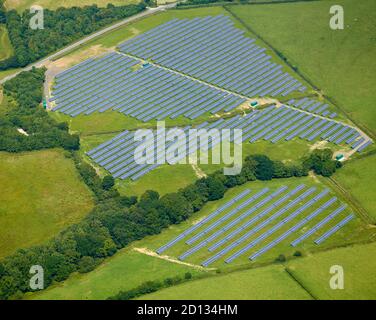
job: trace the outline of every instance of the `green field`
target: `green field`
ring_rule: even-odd
[[[12,46],[9,39],[7,30],[5,26],[4,25],[0,25],[0,61],[5,59],[11,56],[13,49],[12,51]]]
[[[110,0],[112,1],[106,0],[79,0],[81,1],[73,0],[61,0],[57,1],[51,0],[5,0],[5,6],[8,10],[15,9],[19,12],[29,9],[32,5],[38,5],[44,8],[52,9],[56,9],[60,7],[69,7],[78,6],[80,7],[88,5],[96,4],[100,7],[103,7],[110,3],[111,3],[117,6],[122,5],[138,3],[138,0]]]
[[[264,5],[228,6],[230,10],[246,24],[284,55],[295,66],[328,96],[333,98],[354,120],[370,131],[376,132],[376,114],[374,110],[375,93],[373,89],[376,85],[376,64],[372,63],[376,54],[375,37],[376,2],[372,0],[355,1],[349,0],[340,0],[338,1],[321,1]],[[345,14],[345,30],[330,30],[329,25],[329,7],[334,4],[339,4],[343,6]]]
[[[227,274],[193,281],[159,291],[139,298],[145,300],[162,299],[160,300],[177,299],[187,300],[192,299],[281,299],[312,299],[331,300],[354,299],[376,299],[376,278],[374,272],[376,266],[375,261],[369,258],[376,254],[376,243],[346,247],[328,251],[293,260],[285,264],[292,276],[281,266],[276,265],[234,272]],[[329,282],[332,275],[328,272],[333,265],[339,265],[343,267],[344,273],[344,290],[334,290],[330,288]]]
[[[43,300],[60,299],[64,300],[75,299],[83,300],[86,299],[105,299],[116,294],[121,290],[126,291],[134,288],[146,281],[159,280],[163,280],[169,277],[173,277],[178,275],[183,276],[186,272],[190,272],[193,276],[197,276],[203,272],[187,266],[170,262],[133,251],[127,250],[122,250],[113,257],[108,259],[93,271],[87,274],[75,274],[66,281],[49,288],[42,292],[33,294],[29,294],[26,298],[31,299],[39,299]]]
[[[348,163],[340,170],[333,177],[344,189],[351,193],[354,198],[359,201],[361,205],[365,208],[369,215],[376,221],[376,191],[374,187],[372,187],[376,179],[376,166],[375,168],[376,155],[372,155],[364,158],[354,160]]]
[[[19,248],[27,247],[44,242],[67,226],[77,222],[89,212],[93,206],[93,202],[90,192],[84,183],[80,181],[73,163],[70,159],[65,158],[61,150],[49,150],[15,154],[0,152],[0,183],[1,187],[0,200],[0,258],[10,254]]]
[[[155,128],[158,122],[155,120],[145,123],[134,118],[121,113],[110,110],[102,113],[97,112],[89,115],[80,115],[73,117],[57,112],[50,112],[50,116],[57,120],[59,122],[65,122],[69,123],[71,132],[81,134],[82,136],[100,134],[121,132],[126,129],[129,130],[133,130],[145,128]],[[183,117],[179,117],[173,120],[169,118],[165,120],[166,127],[179,126],[185,126],[191,124],[195,124],[202,123],[210,117],[204,115],[192,121]]]
[[[262,300],[266,299],[281,300],[290,299],[299,300],[303,300],[311,299],[310,295],[292,279],[282,266],[272,266],[268,267],[240,271],[218,276],[193,281],[172,287],[147,295],[142,296],[140,299],[147,300],[189,300],[193,299],[202,300]]]
[[[157,191],[161,195],[168,193],[176,192],[177,190],[195,182],[198,178],[190,165],[177,165],[171,166],[166,164],[154,170],[146,175],[135,181],[125,180],[118,180],[116,185],[121,194],[128,195],[128,196],[135,195],[139,196],[147,190],[152,190]]]
[[[338,249],[316,254],[299,260],[296,260],[288,264],[289,269],[297,280],[314,296],[320,299],[376,299],[376,278],[375,274],[376,262],[374,258],[376,255],[376,243],[359,245]],[[344,271],[344,290],[332,290],[329,285],[329,280],[331,276],[328,271],[332,265],[339,265],[343,267]]]

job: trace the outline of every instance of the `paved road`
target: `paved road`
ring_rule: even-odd
[[[2,84],[8,80],[12,79],[22,71],[28,71],[32,69],[32,67],[40,67],[51,60],[61,55],[81,46],[86,43],[104,34],[114,30],[124,25],[140,18],[148,16],[158,12],[173,8],[176,6],[176,3],[170,3],[172,4],[162,5],[155,8],[148,8],[144,11],[140,13],[133,16],[129,17],[106,28],[100,30],[72,44],[45,58],[30,65],[0,80],[0,84]]]

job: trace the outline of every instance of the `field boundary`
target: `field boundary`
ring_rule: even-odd
[[[312,297],[313,300],[321,300],[313,294],[306,286],[299,281],[299,280],[288,267],[285,267],[284,270],[293,281],[306,292],[307,292],[308,295]]]
[[[247,30],[255,35],[259,39],[262,41],[278,56],[299,76],[304,80],[316,91],[321,92],[321,89],[313,83],[313,81],[306,75],[301,72],[295,67],[293,65],[285,55],[283,55],[284,59],[283,60],[281,56],[282,52],[278,50],[268,41],[258,33],[254,29],[249,26],[230,9],[231,5],[224,5],[223,8]],[[322,96],[335,106],[339,110],[351,121],[359,128],[363,131],[373,139],[376,139],[376,134],[370,129],[352,118],[350,114],[340,106],[335,100],[335,99],[322,93]],[[316,0],[311,1],[300,1],[303,2],[315,2]],[[297,1],[293,1],[294,3]]]
[[[342,186],[335,178],[331,177],[329,177],[327,181],[348,201],[355,211],[357,211],[364,222],[368,224],[373,224],[375,223],[374,219],[372,219],[368,212],[362,205],[356,197],[355,197]]]

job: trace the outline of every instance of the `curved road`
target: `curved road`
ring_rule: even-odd
[[[132,22],[136,20],[153,14],[162,11],[176,7],[176,3],[170,3],[172,4],[163,5],[153,8],[148,8],[144,11],[140,13],[127,18],[110,26],[100,30],[66,47],[65,47],[57,52],[34,63],[29,65],[22,69],[0,80],[0,85],[9,80],[13,78],[23,71],[28,71],[32,69],[32,67],[41,67],[47,62],[61,55],[79,47],[84,44],[104,34],[114,30],[128,23]]]

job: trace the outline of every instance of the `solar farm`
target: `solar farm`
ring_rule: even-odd
[[[244,262],[245,257],[251,261],[255,261],[267,252],[282,242],[289,246],[298,248],[304,243],[310,242],[313,246],[318,246],[327,241],[354,219],[355,217],[351,210],[327,189],[321,189],[314,186],[310,187],[301,184],[291,187],[284,185],[274,189],[267,187],[255,191],[247,189],[217,208],[202,219],[156,250],[158,254],[176,255],[180,261],[184,261],[198,263],[205,267],[218,266],[224,264],[231,265]]]
[[[74,117],[96,113],[116,112],[134,118],[143,123],[158,120],[184,118],[189,121],[203,119],[199,125],[188,125],[182,129],[196,128],[243,129],[243,142],[252,143],[262,140],[275,144],[296,139],[303,139],[309,143],[325,140],[339,146],[361,152],[374,142],[357,128],[342,121],[328,104],[311,97],[292,98],[283,103],[278,102],[263,108],[249,108],[251,99],[260,98],[282,99],[303,94],[308,88],[295,79],[268,55],[266,49],[256,44],[256,40],[246,36],[244,31],[236,27],[228,16],[219,15],[188,19],[173,19],[120,44],[118,50],[95,58],[90,58],[79,64],[58,74],[55,79],[49,100],[54,111]],[[134,131],[125,130],[114,137],[98,145],[86,153],[92,162],[101,167],[116,178],[137,180],[160,165],[140,165],[131,160],[138,143],[133,140]],[[222,114],[233,114],[231,119],[214,119]],[[222,141],[211,142],[212,147]],[[241,115],[239,110],[248,110]]]
[[[283,1],[268,0],[246,1],[125,1],[133,7],[117,8],[104,1],[96,7],[77,7],[74,0],[56,10],[48,10],[47,32],[57,27],[64,37],[36,30],[29,34],[19,34],[17,24],[32,19],[28,12],[11,13],[6,0],[4,30],[13,50],[11,59],[0,60],[0,119],[4,125],[0,139],[1,159],[0,184],[5,187],[0,203],[4,234],[0,250],[0,299],[51,300],[263,300],[321,300],[376,299],[376,197],[374,183],[376,176],[376,114],[374,110],[376,75],[374,38],[376,2],[371,0]],[[44,269],[44,289],[31,289],[29,269],[35,262]],[[343,29],[339,13],[331,12],[333,6],[345,8]],[[84,29],[73,21],[90,21]],[[151,308],[141,302],[144,314]],[[134,4],[142,10],[132,15]],[[50,25],[55,15],[60,23]],[[46,37],[55,41],[41,42]]]
[[[234,143],[234,129],[242,129],[242,143],[253,145],[263,141],[271,145],[278,145],[292,141],[299,141],[311,146],[322,141],[351,155],[362,152],[373,143],[371,138],[349,121],[329,103],[300,80],[255,39],[236,26],[231,18],[223,14],[190,19],[172,19],[119,44],[115,51],[86,60],[56,75],[51,88],[49,102],[53,112],[64,114],[72,119],[96,114],[105,116],[108,112],[133,118],[143,124],[169,119],[185,119],[186,125],[172,125],[169,129],[187,132],[191,129],[230,129],[229,134],[209,141],[209,149],[213,149],[224,140]],[[350,224],[355,217],[354,212],[328,189],[318,186],[299,184],[295,186],[266,187],[255,190],[249,187],[213,211],[156,250],[160,256],[169,255],[182,261],[208,267],[230,266],[246,260],[257,261],[280,244],[298,249],[308,243],[314,247],[322,247]],[[101,168],[120,182],[134,183],[163,165],[157,152],[158,138],[148,144],[146,151],[152,151],[144,164],[138,164],[134,159],[135,150],[143,143],[137,140],[133,128],[120,131],[85,151],[87,159],[97,168]],[[186,157],[203,151],[199,142],[193,150],[188,148],[190,141],[185,141]],[[165,144],[165,155],[171,145],[172,141]]]

